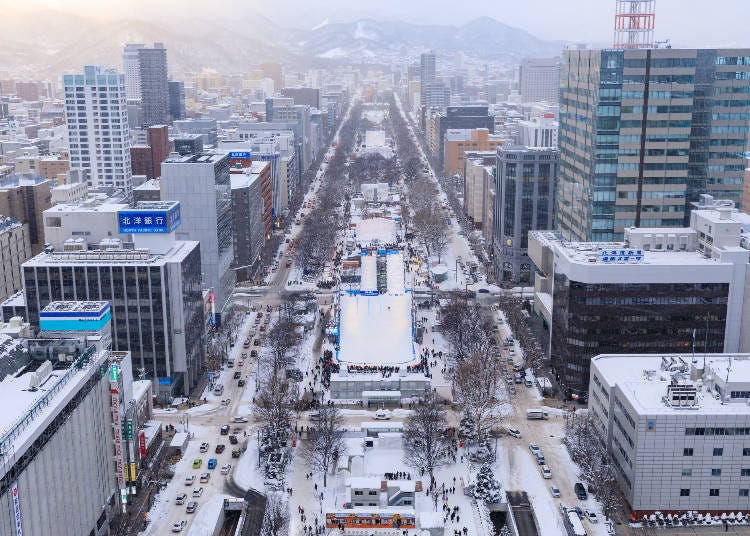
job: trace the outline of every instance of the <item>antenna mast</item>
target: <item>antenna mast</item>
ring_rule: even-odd
[[[616,0],[616,7],[614,37],[614,48],[628,49],[647,48],[654,48],[655,0]]]

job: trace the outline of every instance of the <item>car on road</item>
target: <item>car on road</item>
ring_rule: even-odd
[[[180,493],[176,498],[176,503],[177,505],[181,505],[184,504],[187,498],[187,494],[183,493]]]
[[[247,357],[247,353],[246,352],[242,352],[241,354],[241,358],[244,359],[248,358]]]
[[[244,387],[246,383],[247,382],[243,379],[239,379],[241,380],[238,380],[238,387]]]
[[[185,520],[182,520],[175,522],[172,525],[172,529],[170,530],[174,533],[178,533],[182,531],[186,523],[186,521]]]
[[[197,509],[198,505],[197,501],[190,501],[187,505],[186,509],[186,513],[190,514],[195,512]]]
[[[552,477],[551,470],[546,464],[541,466],[541,472],[544,479],[551,479]]]
[[[250,356],[253,357],[257,357],[258,355],[258,354],[257,350],[253,350],[250,352]]]
[[[195,480],[195,475],[188,475],[185,479],[185,485],[189,486],[193,484]]]
[[[321,417],[319,413],[317,412],[313,412],[309,414],[308,418],[312,421],[319,421]]]
[[[512,428],[508,428],[508,435],[509,435],[516,438],[521,438],[522,436],[520,430]]]
[[[203,442],[200,446],[200,452],[203,453],[207,452],[209,445],[207,442]]]
[[[222,475],[226,475],[230,472],[232,465],[230,464],[225,464],[221,466],[221,470],[220,471]]]
[[[215,469],[218,463],[216,458],[210,458],[208,462],[208,469],[211,470]],[[223,453],[224,447],[225,446],[221,445],[222,449],[221,450]]]
[[[234,435],[230,435],[229,438],[230,444],[234,445],[238,444],[238,440],[237,436],[233,434]]]
[[[530,443],[529,446],[529,448],[532,454],[536,456],[537,454],[541,452],[541,451],[538,445],[534,443]]]
[[[574,490],[576,495],[579,500],[583,501],[587,500],[588,496],[585,488],[583,484],[579,482],[577,482],[574,486]]]
[[[232,458],[239,458],[241,454],[241,450],[240,448],[237,448],[233,449],[231,454]]]
[[[198,498],[196,497],[201,497],[204,489],[203,487],[193,488],[192,496]]]
[[[596,513],[591,510],[587,509],[585,511],[584,509],[584,514],[588,521],[593,524],[597,524],[598,522],[598,517]]]
[[[233,422],[238,423],[247,423],[248,421],[247,417],[238,415],[233,417]]]
[[[210,473],[202,473],[200,476],[200,483],[208,483],[208,482],[210,478]]]
[[[230,426],[228,425],[223,425],[220,430],[220,434],[223,435],[228,435],[230,430]]]
[[[561,493],[559,489],[556,485],[551,485],[550,488],[551,493],[553,498],[559,498],[561,497]]]
[[[256,346],[260,346],[260,339],[256,338],[255,340],[254,338],[253,345]]]
[[[225,448],[225,445],[223,444],[217,444],[215,451],[216,454],[220,454],[224,452]]]
[[[201,467],[202,465],[202,460],[201,458],[197,458],[193,460],[192,467],[193,469],[197,469]]]
[[[241,371],[235,371],[234,376],[233,374],[233,379],[240,379],[241,377]]]
[[[375,412],[375,419],[378,420],[386,420],[390,419],[390,415],[387,411],[383,409],[380,409]]]

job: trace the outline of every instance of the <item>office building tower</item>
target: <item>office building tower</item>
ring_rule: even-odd
[[[488,129],[484,128],[476,129],[450,129],[446,132],[444,140],[444,169],[446,174],[464,174],[465,160],[465,153],[471,151],[491,151],[494,153],[497,147],[504,145],[508,141],[503,137],[498,135],[490,134]]]
[[[185,92],[184,82],[180,81],[168,81],[168,102],[170,123],[176,120],[185,119],[186,115]]]
[[[169,157],[162,165],[161,192],[162,199],[179,201],[185,217],[176,235],[180,239],[199,241],[204,286],[214,292],[217,322],[221,323],[221,315],[230,304],[235,284],[235,275],[231,267],[234,254],[233,244],[232,199],[229,156],[225,153],[203,153],[195,155]]]
[[[526,285],[533,283],[534,273],[533,267],[528,255],[529,241],[528,235],[530,231],[551,228],[553,223],[554,191],[558,165],[558,154],[555,149],[512,146],[505,146],[497,149],[495,205],[493,219],[495,227],[494,238],[494,268],[496,280]]]
[[[86,177],[89,188],[96,189],[106,187],[111,187],[121,190],[129,197],[132,187],[130,152],[130,137],[123,75],[115,72],[103,72],[97,66],[85,66],[83,74],[63,75],[67,127],[70,150],[70,170],[77,170]]]
[[[264,211],[264,197],[270,196],[271,178],[271,162],[255,161],[248,167],[232,171],[231,177],[232,187],[232,204],[234,257],[233,266],[237,274],[238,280],[247,280],[252,272],[259,262],[266,235],[266,224],[270,223],[271,211]]]
[[[28,238],[30,242],[32,255],[39,253],[43,248],[45,239],[44,234],[43,212],[51,206],[52,201],[51,188],[52,182],[42,177],[24,177],[12,176],[0,180],[0,214],[14,219],[22,223],[28,224]]]
[[[420,54],[420,82],[421,86],[420,99],[420,104],[424,106],[427,100],[426,97],[429,84],[435,81],[436,77],[436,54],[432,51]]]
[[[426,121],[426,131],[427,143],[431,153],[438,157],[440,164],[444,166],[444,142],[447,131],[451,129],[487,129],[489,134],[494,134],[494,117],[488,114],[488,105],[467,105],[465,106],[448,106],[444,112],[433,112]]]
[[[568,240],[619,241],[630,226],[671,227],[687,225],[690,204],[703,193],[741,203],[744,167],[743,153],[748,142],[748,118],[750,114],[750,50],[626,49],[622,50],[569,50],[564,52],[562,61],[559,142],[560,156],[560,176],[558,184],[556,227]]]
[[[0,301],[5,299],[22,288],[21,271],[21,265],[31,257],[31,247],[28,229],[28,224],[23,224],[10,217],[0,216]]]
[[[186,155],[197,154],[203,151],[203,138],[201,134],[181,134],[180,136],[173,139],[174,151],[181,155]]]
[[[687,347],[682,354],[663,352],[652,354],[598,355],[591,360],[589,409],[595,429],[608,447],[621,491],[636,519],[659,512],[678,512],[699,511],[722,519],[734,512],[747,511],[750,494],[749,467],[750,449],[750,393],[749,354],[702,354],[696,357]]]
[[[492,227],[494,204],[494,181],[496,161],[496,150],[490,151],[467,151],[465,155],[464,172],[463,170],[464,182],[463,196],[464,202],[464,211],[475,229],[482,229],[486,241],[488,233],[484,233],[488,227]],[[490,228],[489,237],[493,233]]]
[[[117,223],[119,235],[132,235],[130,243],[114,238],[104,239],[98,244],[68,242],[63,248],[38,255],[24,264],[23,316],[35,327],[39,327],[40,311],[53,300],[107,301],[111,304],[112,334],[112,350],[131,352],[134,369],[143,368],[154,382],[160,402],[167,402],[174,396],[187,395],[199,380],[204,366],[204,325],[201,277],[201,248],[197,242],[175,240],[175,230],[180,226],[180,205],[175,202],[144,202],[133,208],[125,206],[120,210],[108,212],[108,218]],[[94,225],[93,211],[84,211],[70,215]],[[7,300],[3,305],[3,315],[15,308]]]
[[[275,63],[264,63],[260,65],[264,78],[268,78],[272,80],[274,85],[274,91],[278,91],[285,86],[283,78],[283,68],[281,64]]]
[[[141,100],[140,70],[139,57],[139,50],[146,47],[144,44],[126,44],[123,53],[123,70],[125,77],[125,86],[126,98],[129,100]]]
[[[750,328],[745,313],[750,302],[750,271],[747,232],[750,227],[750,217],[720,202],[713,202],[714,208],[693,209],[689,228],[627,228],[624,242],[569,242],[557,232],[531,231],[529,239],[529,255],[536,267],[534,308],[550,327],[550,356],[554,371],[567,394],[588,389],[590,358],[601,353],[652,353],[683,352],[692,348],[697,352],[744,352],[750,349]]]
[[[133,175],[143,175],[150,179],[161,177],[161,164],[168,156],[170,152],[170,146],[168,134],[168,127],[165,125],[158,125],[147,128],[147,145],[133,145],[131,148],[131,165]]]
[[[295,105],[305,105],[314,108],[321,108],[321,102],[320,89],[315,88],[297,87],[286,87],[280,90],[280,94],[284,97],[292,98]]]
[[[215,147],[218,142],[218,132],[216,119],[185,119],[183,120],[177,120],[173,122],[173,126],[175,133],[175,137],[183,137],[184,135],[201,134],[204,146],[208,146]]]
[[[523,58],[519,70],[519,90],[523,102],[533,102],[544,101],[556,104],[559,100],[560,78],[560,58]]]
[[[169,123],[169,94],[167,64],[167,52],[162,43],[155,43],[153,48],[142,48],[138,50],[139,72],[139,80],[141,92],[142,126],[147,127],[154,125],[163,125]]]

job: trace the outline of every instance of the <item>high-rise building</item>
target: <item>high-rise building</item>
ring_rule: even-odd
[[[31,245],[28,230],[28,224],[23,224],[10,217],[0,216],[0,301],[5,299],[22,288],[21,271],[21,265],[31,257]]]
[[[274,91],[277,91],[284,87],[283,72],[283,68],[281,64],[275,63],[264,63],[260,65],[264,78],[268,78],[273,80],[274,86]]]
[[[112,72],[103,72],[97,66],[85,66],[83,74],[63,75],[63,82],[66,105],[66,118],[70,150],[70,170],[79,170],[86,177],[89,188],[113,187],[122,190],[128,197],[132,189],[130,154],[130,139],[125,90],[125,79],[123,74]]]
[[[142,48],[138,49],[139,73],[139,80],[141,92],[141,105],[143,116],[143,126],[161,125],[169,123],[169,94],[167,64],[167,51],[162,43],[155,43],[153,48]]]
[[[568,394],[588,389],[590,358],[601,353],[648,353],[683,352],[693,349],[697,352],[744,352],[750,349],[750,324],[745,316],[750,302],[750,257],[745,230],[750,227],[750,217],[720,202],[706,202],[701,205],[715,208],[692,209],[690,226],[682,228],[627,228],[623,242],[569,242],[557,232],[531,231],[529,238],[529,255],[536,267],[534,308],[550,327],[550,358],[559,382]]]
[[[523,58],[519,70],[519,90],[523,102],[533,102],[544,101],[552,103],[557,103],[559,99],[560,79],[560,58]]]
[[[175,202],[142,202],[133,209],[123,205],[120,211],[108,211],[109,224],[114,221],[121,235],[132,235],[131,244],[116,238],[104,239],[92,249],[83,240],[77,247],[75,242],[60,250],[42,253],[24,263],[23,315],[34,327],[39,327],[40,311],[51,302],[56,300],[107,301],[111,304],[112,346],[113,350],[130,352],[134,369],[143,368],[153,380],[160,401],[169,403],[170,397],[187,394],[198,384],[204,365],[204,323],[201,278],[201,246],[195,241],[175,240],[175,230],[180,226],[180,205]],[[84,223],[98,217],[86,207],[81,213],[69,212],[70,218],[80,218]],[[13,307],[3,304],[3,314]],[[71,228],[87,226],[71,224]]]
[[[185,92],[184,82],[180,81],[168,81],[168,101],[170,122],[177,120],[185,119],[186,115]]]
[[[213,289],[217,321],[220,322],[223,311],[229,306],[236,279],[231,266],[234,255],[233,244],[232,199],[230,171],[230,159],[226,153],[203,153],[195,155],[169,157],[162,165],[161,194],[162,199],[179,201],[185,217],[177,234],[178,239],[195,240],[200,242],[201,263],[205,288]]]
[[[43,212],[52,206],[51,181],[42,177],[24,177],[12,176],[0,180],[0,214],[13,218],[29,226],[28,235],[33,256],[43,250],[45,238],[44,233]]]
[[[500,146],[506,144],[507,140],[499,135],[490,134],[488,129],[484,128],[476,129],[450,129],[446,131],[444,141],[444,169],[446,174],[464,174],[465,160],[465,155],[467,151],[494,151]]]
[[[436,77],[436,54],[432,51],[420,54],[420,82],[421,86],[420,95],[420,104],[425,106],[427,91],[428,84],[435,81]]]
[[[496,281],[506,281],[518,284],[527,284],[533,282],[534,269],[528,255],[529,232],[535,230],[550,229],[553,223],[554,191],[558,165],[558,151],[551,148],[534,148],[515,146],[505,146],[497,148],[496,180],[496,191],[494,213],[494,267]]]
[[[123,53],[123,69],[125,77],[125,86],[126,96],[128,100],[140,100],[141,94],[139,56],[139,50],[146,46],[143,44],[126,44]]]
[[[321,108],[320,89],[315,88],[297,87],[286,87],[280,90],[280,94],[284,97],[292,98],[295,105],[306,105],[315,108]]]
[[[438,157],[439,163],[444,164],[444,143],[446,132],[450,129],[475,129],[484,128],[488,130],[489,134],[494,134],[494,117],[488,114],[488,105],[468,105],[464,106],[448,106],[445,112],[433,113],[427,122],[431,123],[426,130],[427,143],[432,154]]]
[[[157,178],[161,176],[161,163],[169,156],[170,150],[170,145],[168,135],[168,127],[165,125],[156,125],[148,128],[147,133],[148,145],[135,145],[131,147],[131,163],[133,175],[144,175],[149,179]]]
[[[266,219],[270,224],[271,210],[264,210],[264,197],[270,195],[271,181],[271,166],[270,162],[256,161],[248,167],[237,170],[232,170],[231,178],[232,184],[232,200],[234,259],[233,266],[239,279],[248,280],[251,268],[257,266],[265,240],[266,232]]]
[[[690,204],[704,193],[741,203],[745,161],[742,157],[748,142],[748,118],[750,114],[750,50],[640,49],[610,50],[567,50],[562,57],[559,142],[560,154],[560,173],[556,206],[556,227],[567,239],[605,241],[622,239],[625,229],[633,226],[670,227],[687,225]]]

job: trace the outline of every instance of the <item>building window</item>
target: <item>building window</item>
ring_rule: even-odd
[[[713,451],[713,456],[723,456],[723,448],[714,448]]]
[[[721,476],[721,469],[719,468],[713,468],[711,471],[711,476]]]
[[[685,477],[689,477],[692,476],[692,469],[682,469],[682,471],[681,476]]]
[[[750,448],[743,448],[743,456],[750,456]]]
[[[739,491],[739,496],[742,497],[749,497],[750,495],[750,489],[744,488],[740,488]]]
[[[680,492],[680,496],[683,497],[689,497],[690,495],[690,489],[681,489]]]
[[[717,497],[720,495],[719,490],[719,488],[713,488],[709,490],[709,496],[713,497]]]
[[[750,468],[742,468],[741,471],[741,476],[746,477],[746,476],[750,476]]]
[[[693,448],[684,448],[683,451],[683,456],[693,456]]]

